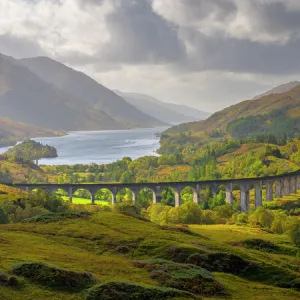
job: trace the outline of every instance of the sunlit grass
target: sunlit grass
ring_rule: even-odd
[[[85,205],[92,204],[92,200],[90,199],[81,198],[73,197],[72,200],[72,204],[83,204]],[[96,200],[95,203],[97,205],[109,205],[112,204],[106,201]],[[69,202],[69,197],[63,196],[62,195],[63,200],[67,202]]]

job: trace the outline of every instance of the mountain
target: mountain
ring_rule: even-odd
[[[172,127],[165,132],[169,134],[176,134],[191,131],[194,135],[203,140],[207,140],[207,138],[214,138],[229,135],[228,129],[228,125],[238,121],[240,124],[246,122],[251,126],[257,122],[257,118],[251,120],[251,116],[264,116],[269,114],[271,119],[266,119],[264,123],[272,125],[273,117],[276,121],[277,125],[281,127],[278,117],[280,113],[284,114],[283,118],[281,122],[290,123],[287,126],[295,128],[296,124],[300,115],[300,85],[297,85],[296,87],[286,92],[279,94],[271,94],[263,97],[257,100],[248,100],[229,107],[221,111],[215,113],[205,121],[187,123]],[[263,121],[263,117],[258,120]],[[249,136],[252,133],[248,132]]]
[[[187,122],[204,119],[208,117],[210,113],[203,112],[189,107],[184,105],[178,105],[157,100],[157,99],[151,96],[143,94],[133,93],[126,93],[118,91],[115,92],[122,97],[129,103],[133,105],[143,112],[152,116],[164,122],[171,124],[176,124],[184,122]]]
[[[0,118],[0,147],[3,146],[10,145],[16,142],[24,139],[28,137],[58,136],[64,134],[61,132],[53,131],[33,126],[18,122],[11,121],[10,119],[4,118]]]
[[[274,94],[280,94],[286,92],[287,92],[300,85],[300,82],[298,81],[291,81],[291,82],[284,84],[278,86],[264,93],[253,98],[255,100],[262,98],[262,97]]]
[[[85,108],[77,106],[74,102],[74,97],[44,81],[16,60],[0,54],[0,117],[6,117],[18,122],[21,122],[35,126],[57,130],[82,130],[122,128],[122,124],[118,122],[100,110],[94,110],[90,108]]]
[[[93,111],[101,111],[109,117],[113,118],[116,122],[120,123],[123,128],[142,127],[150,127],[164,125],[166,124],[146,114],[139,110],[134,106],[128,103],[121,97],[112,91],[97,82],[85,74],[74,70],[58,62],[46,57],[37,57],[18,60],[24,66],[25,66],[38,76],[44,81],[67,94],[71,96],[70,102],[80,108],[88,108]]]

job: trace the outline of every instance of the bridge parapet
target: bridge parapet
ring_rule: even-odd
[[[226,202],[232,205],[233,199],[232,193],[234,189],[240,189],[241,211],[248,211],[250,207],[250,201],[249,192],[251,188],[255,188],[255,207],[262,206],[262,192],[265,186],[267,201],[272,201],[274,197],[279,198],[283,195],[289,195],[296,192],[300,187],[300,171],[276,176],[272,176],[261,178],[248,178],[225,180],[219,180],[192,182],[169,182],[147,183],[134,183],[130,184],[116,183],[90,184],[5,184],[7,185],[27,191],[31,191],[37,189],[53,192],[63,188],[68,194],[71,203],[75,192],[82,189],[87,190],[91,195],[91,200],[94,204],[96,193],[102,189],[108,189],[112,195],[112,204],[114,204],[118,193],[124,189],[130,189],[132,192],[132,197],[133,201],[138,201],[138,194],[141,190],[146,189],[151,190],[153,194],[153,203],[160,203],[162,199],[162,192],[167,188],[172,188],[175,195],[175,206],[181,206],[181,191],[189,186],[193,191],[193,202],[197,203],[201,202],[200,195],[200,190],[209,187],[214,194],[223,186],[226,192]]]

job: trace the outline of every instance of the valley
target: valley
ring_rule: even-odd
[[[3,299],[17,298],[32,299],[37,293],[41,298],[72,299],[129,299],[134,292],[140,299],[173,299],[242,299],[248,293],[247,299],[265,299],[271,295],[273,299],[299,299],[299,221],[300,211],[299,177],[279,180],[281,174],[290,174],[300,170],[299,101],[299,86],[291,85],[291,89],[278,94],[268,93],[260,99],[245,101],[214,114],[207,119],[173,126],[106,131],[79,131],[60,137],[47,137],[29,140],[11,148],[0,156],[0,218],[0,254],[0,287],[0,294]],[[11,138],[14,134],[21,139],[33,134],[61,133],[53,130],[43,132],[37,127],[18,123],[5,119],[6,132]],[[42,60],[25,62],[46,81],[59,88],[62,81],[56,82],[56,63],[52,73],[43,73],[39,64],[54,62]],[[64,70],[66,78],[64,89],[74,79],[63,65],[59,67]],[[247,178],[265,179],[260,187],[251,179],[247,185]],[[17,184],[31,184],[25,192],[16,188]],[[98,109],[102,106],[92,96],[89,101]],[[39,252],[19,251],[20,243],[24,249],[36,248]],[[174,119],[183,117],[173,110],[169,117]],[[152,109],[162,104],[151,100]],[[33,163],[34,159],[40,159],[40,166]],[[23,137],[18,131],[19,127],[24,130]],[[190,183],[180,187],[181,182]],[[197,183],[202,187],[197,191]],[[161,108],[162,113],[169,113]]]

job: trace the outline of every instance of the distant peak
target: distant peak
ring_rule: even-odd
[[[293,81],[277,86],[266,92],[253,98],[255,100],[262,98],[262,97],[274,94],[279,94],[283,93],[288,92],[299,85],[300,85],[300,81]]]

